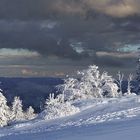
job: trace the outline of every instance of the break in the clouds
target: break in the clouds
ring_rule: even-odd
[[[4,58],[3,57],[5,58],[10,57],[16,57],[18,59],[20,57],[38,57],[39,55],[40,54],[34,51],[30,51],[26,49],[13,49],[3,48],[1,49],[0,50],[0,57]]]
[[[124,71],[128,73],[134,71],[136,59],[138,55],[137,50],[140,45],[140,4],[140,0],[19,0],[0,0],[0,68],[0,76],[51,76],[61,76],[67,74],[73,74],[76,70],[84,68],[93,63],[99,65],[102,69],[106,69],[113,74],[120,70]]]

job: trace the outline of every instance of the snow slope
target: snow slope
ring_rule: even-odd
[[[75,115],[58,119],[46,121],[39,117],[34,120],[26,122],[14,124],[14,125],[3,128],[0,129],[0,140],[100,140],[105,139],[112,140],[110,139],[116,140],[120,139],[127,140],[140,140],[140,134],[139,132],[140,128],[140,96],[130,96],[128,97],[124,97],[117,99],[107,99],[89,100],[85,100],[73,103],[75,106],[79,107],[81,111]]]

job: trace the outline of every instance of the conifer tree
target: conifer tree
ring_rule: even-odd
[[[22,102],[19,97],[15,97],[13,102],[12,105],[12,121],[18,121],[26,119],[25,118],[22,107]]]
[[[0,92],[0,127],[6,126],[7,125],[9,120],[10,120],[10,110],[8,106],[7,105],[7,101],[5,97],[3,95],[1,89]]]
[[[140,81],[140,57],[137,61],[137,66],[136,75],[136,79],[139,83]]]
[[[31,105],[30,107],[29,105],[29,107],[26,112],[26,115],[25,116],[27,120],[30,120],[35,118],[36,116],[35,112],[34,114],[34,110]]]

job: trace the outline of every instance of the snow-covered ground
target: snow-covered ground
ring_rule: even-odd
[[[74,115],[67,117],[51,120],[44,120],[40,117],[31,121],[20,123],[13,124],[12,126],[8,126],[0,129],[0,140],[104,140],[116,140],[120,139],[127,140],[140,140],[140,134],[139,132],[140,128],[140,96],[129,96],[127,97],[123,97],[115,99],[115,98],[110,99],[86,100],[75,102],[74,105],[80,108],[80,112]]]

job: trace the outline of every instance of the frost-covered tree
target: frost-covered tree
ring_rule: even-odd
[[[99,79],[100,74],[97,66],[93,65],[94,66],[89,66],[89,68],[85,70],[81,71],[78,72],[78,76],[79,74],[81,78],[80,79],[80,89],[81,93],[89,96],[100,97],[102,97],[102,90],[103,89],[99,88],[98,87],[100,83]]]
[[[25,119],[25,115],[22,108],[23,107],[22,103],[22,99],[21,101],[19,97],[15,97],[13,102],[12,105],[12,119],[11,117],[12,121],[20,121]]]
[[[7,105],[7,101],[5,97],[3,96],[2,91],[1,89],[0,92],[0,127],[6,126],[8,123],[10,119],[10,110],[8,106]]]
[[[133,87],[131,83],[133,79],[133,75],[131,74],[130,73],[127,81],[128,85],[127,86],[127,92],[123,94],[125,95],[129,95],[127,96],[132,95],[137,95],[131,91],[132,87]]]
[[[138,61],[137,59],[137,63],[136,76],[136,80],[140,82],[140,48],[138,48],[139,56]]]
[[[105,72],[103,74],[102,72],[101,84],[102,82],[101,87],[102,85],[101,89],[103,90],[103,96],[106,97],[112,98],[113,97],[119,97],[120,96],[118,92],[118,88],[117,84],[114,83],[114,79]]]
[[[25,118],[28,120],[34,119],[36,116],[35,112],[34,114],[34,110],[31,105],[30,107],[29,105],[29,107],[26,112],[25,114]]]
[[[132,73],[131,75],[130,73],[128,80],[127,79],[128,83],[127,92],[130,96],[131,93],[132,84],[131,86],[131,84],[133,77]]]
[[[56,87],[58,87],[58,88],[64,96],[65,100],[74,100],[82,97],[82,95],[79,88],[79,81],[77,79],[71,78],[66,79],[64,80],[64,84]]]
[[[118,97],[118,91],[117,93],[118,88],[111,75],[110,77],[107,72],[100,73],[98,69],[98,66],[94,65],[91,66],[90,65],[88,69],[81,72],[79,73],[82,75],[81,80],[81,82],[84,88],[82,88],[82,92],[86,92],[84,93],[87,94],[93,97],[100,98],[105,97],[103,96],[110,97]]]
[[[55,119],[56,118],[63,117],[75,114],[75,113],[79,112],[79,108],[75,107],[76,106],[71,105],[71,103],[66,101],[65,103],[64,99],[64,95],[62,94],[58,95],[55,99],[54,94],[50,94],[49,99],[47,99],[45,105],[45,109],[42,113],[41,115],[42,115],[45,120]]]
[[[117,83],[119,87],[119,93],[121,96],[123,92],[122,91],[122,84],[124,76],[124,74],[123,74],[119,71],[117,75],[118,76],[118,80],[116,80]]]
[[[107,74],[107,72],[100,73],[98,69],[98,66],[94,65],[90,65],[88,69],[81,71],[78,72],[78,74],[79,80],[71,78],[65,80],[64,84],[59,87],[63,87],[61,92],[63,93],[66,100],[71,100],[83,98],[95,98],[112,97],[118,97],[119,95],[118,91],[118,87],[116,83],[115,83],[113,78]]]

